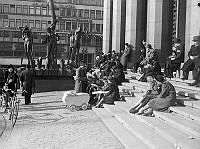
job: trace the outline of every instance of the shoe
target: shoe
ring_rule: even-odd
[[[200,82],[196,80],[194,82],[189,84],[189,86],[194,86],[198,84]]]
[[[130,113],[134,114],[138,112],[138,110],[132,108],[132,109],[129,110]]]

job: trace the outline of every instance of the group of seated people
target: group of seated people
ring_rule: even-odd
[[[194,36],[192,41],[195,43],[191,46],[191,47],[188,54],[188,59],[183,65],[181,69],[181,63],[185,62],[184,61],[184,57],[185,53],[184,45],[180,39],[179,38],[175,38],[174,43],[171,54],[166,59],[164,69],[164,73],[165,77],[169,78],[173,78],[173,72],[179,71],[179,77],[180,75],[180,70],[184,71],[183,72],[183,77],[180,79],[187,80],[188,78],[189,71],[193,71],[193,78],[195,81],[188,85],[200,87],[200,36]],[[140,52],[140,56],[139,58],[134,65],[133,72],[137,72],[139,67],[140,68],[140,72],[143,73],[143,74],[139,80],[139,81],[143,81],[146,82],[147,80],[146,71],[151,70],[155,72],[155,74],[162,74],[161,70],[161,66],[159,62],[159,55],[158,50],[152,48],[152,46],[143,41],[143,47]]]
[[[118,86],[119,85],[125,80],[125,75],[123,70],[123,66],[121,65],[120,61],[117,56],[115,57],[111,57],[110,54],[106,54],[108,55],[104,55],[100,56],[96,64],[95,68],[86,69],[86,66],[82,60],[80,63],[80,67],[76,70],[75,85],[75,89],[76,93],[80,92],[84,92],[89,93],[90,97],[89,103],[91,106],[102,107],[102,104],[105,103],[110,104],[114,104],[114,101],[118,100],[122,100],[120,97]],[[91,93],[98,90],[107,91],[106,93],[101,95],[101,99],[100,97],[99,99],[97,95],[95,95]]]

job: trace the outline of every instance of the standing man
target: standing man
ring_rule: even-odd
[[[127,43],[125,43],[125,48],[123,53],[121,57],[121,60],[120,61],[123,66],[124,71],[126,71],[127,67],[128,56],[130,55],[131,49],[130,45]]]
[[[31,103],[31,96],[34,92],[32,91],[35,91],[35,75],[33,71],[29,69],[31,68],[30,65],[27,65],[26,68],[26,70],[22,71],[20,78],[22,89],[22,95],[25,96],[25,105],[27,105]]]
[[[82,92],[86,92],[87,84],[87,77],[86,73],[85,64],[82,60],[80,63],[80,67],[76,70],[75,85],[75,92],[78,93]]]
[[[193,71],[194,71],[194,79],[195,81],[189,85],[191,86],[195,86],[200,87],[200,36],[194,36],[193,39],[194,44],[192,45],[188,54],[190,58],[194,63],[195,67]]]

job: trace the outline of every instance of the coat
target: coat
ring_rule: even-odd
[[[176,50],[174,60],[172,60],[174,64],[175,63],[179,63],[184,62],[184,47],[181,43],[180,45],[176,47]]]
[[[76,71],[75,84],[75,92],[78,93],[82,92],[86,92],[87,84],[87,78],[86,71],[83,67],[79,67]]]
[[[119,89],[116,83],[114,81],[111,83],[109,83],[107,88],[103,90],[108,90],[109,91],[106,95],[105,93],[104,99],[104,103],[109,104],[114,104],[114,100],[115,101],[119,100],[120,96],[119,93]]]
[[[169,107],[175,104],[176,100],[176,92],[174,87],[170,82],[166,81],[162,84],[162,89],[160,94],[155,98],[151,100],[148,104],[153,110],[161,111],[164,110],[168,109]]]
[[[17,85],[16,87],[17,83],[17,79],[18,77],[16,73],[14,72],[9,73],[9,71],[5,78],[6,82],[4,82],[8,85],[8,89],[10,89],[14,91],[18,90],[17,89]]]
[[[33,71],[29,70],[25,70],[21,72],[20,81],[22,86],[22,90],[27,92],[27,93],[31,95],[32,93],[32,89],[35,89],[35,75]]]
[[[191,59],[191,56],[195,56],[197,58],[193,59],[193,61],[194,63],[196,68],[199,67],[200,67],[200,45],[196,46],[192,45],[188,54],[188,55]]]
[[[121,57],[121,60],[120,61],[123,66],[126,66],[127,64],[128,58],[131,52],[131,48],[128,46],[129,47],[125,48],[124,52]]]

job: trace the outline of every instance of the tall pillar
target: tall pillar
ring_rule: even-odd
[[[193,36],[198,35],[200,35],[200,7],[198,5],[198,1],[200,4],[200,0],[187,0],[186,5],[186,25],[185,42],[185,50],[186,50],[185,54],[185,58],[188,59],[188,56],[187,55],[192,44],[193,44],[192,41]]]
[[[125,42],[129,43],[134,46],[133,50],[131,53],[130,62],[133,63],[135,62],[139,52],[137,51],[139,51],[141,47],[142,41],[146,39],[146,35],[147,11],[147,0],[127,0],[126,3],[126,25],[125,38]]]
[[[112,16],[113,12],[112,14],[113,10],[112,11],[113,7],[113,0],[104,0],[104,9],[103,24],[103,53],[109,53],[107,52],[111,49],[112,41]]]
[[[112,50],[115,50],[118,54],[120,51],[120,49],[124,49],[125,35],[125,29],[126,13],[126,0],[114,0],[113,3],[113,15],[112,32]]]
[[[178,19],[177,23],[178,23],[177,33],[177,37],[181,39],[183,42],[184,44],[185,42],[185,32],[186,22],[185,24],[186,20],[186,1],[188,0],[178,0],[178,11],[177,9],[178,13]]]
[[[153,48],[158,49],[160,52],[160,60],[161,64],[164,64],[167,56],[171,53],[172,45],[172,35],[173,15],[173,0],[148,0],[147,19],[147,43],[148,41],[151,45],[152,43]]]

